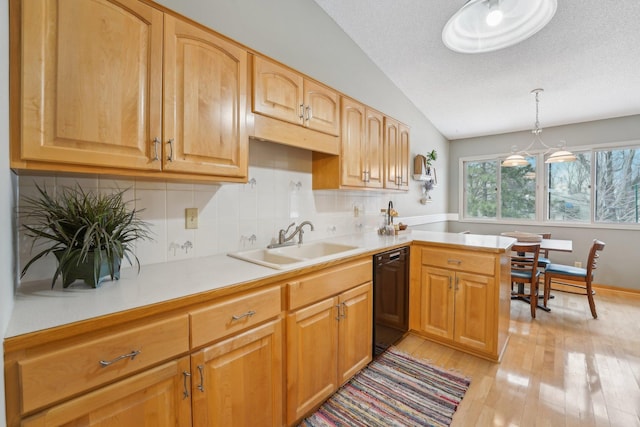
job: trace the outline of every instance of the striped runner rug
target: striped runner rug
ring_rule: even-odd
[[[314,414],[302,421],[300,425],[305,427],[346,426],[360,426],[364,427],[387,426],[449,426],[456,410],[470,384],[471,380],[431,365],[391,347],[350,380],[325,402]]]

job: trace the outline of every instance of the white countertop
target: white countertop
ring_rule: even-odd
[[[24,283],[18,288],[12,314],[5,337],[12,337],[101,316],[150,305],[221,288],[266,278],[329,260],[326,256],[320,261],[298,263],[288,268],[278,270],[239,260],[222,254],[213,256],[142,266],[138,275],[136,267],[123,268],[119,281],[105,281],[99,289],[68,288],[64,290],[59,283],[51,290],[49,280]],[[360,234],[331,238],[331,242],[359,246],[361,250],[349,252],[348,256],[339,254],[330,258],[331,260],[374,251],[382,251],[387,248],[416,241],[466,246],[472,248],[503,251],[508,249],[516,240],[508,237],[424,231],[413,231],[393,236],[381,236],[375,233]]]

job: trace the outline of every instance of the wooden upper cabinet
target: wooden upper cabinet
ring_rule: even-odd
[[[86,165],[160,170],[162,162],[153,160],[153,139],[161,137],[162,47],[163,13],[137,0],[123,0],[116,4],[107,0],[21,1],[22,17],[21,127],[20,159]]]
[[[304,116],[305,127],[323,132],[333,135],[339,135],[340,96],[334,91],[314,81],[308,79],[304,81],[304,103],[305,107]]]
[[[163,166],[165,170],[228,176],[246,177],[248,141],[245,124],[247,85],[247,54],[245,50],[216,36],[212,33],[170,16],[165,16],[164,57],[164,117]]]
[[[385,116],[385,138],[384,142],[385,160],[385,172],[384,187],[388,189],[408,190],[409,186],[409,173],[410,141],[409,128],[395,120]]]
[[[259,56],[254,56],[253,67],[253,112],[329,134],[334,136],[339,135],[339,97],[338,93],[325,86],[304,77],[300,74],[284,66],[275,63]]]
[[[303,99],[303,80],[302,76],[291,70],[255,55],[253,63],[253,111],[281,120],[297,124],[302,124],[304,110]]]
[[[248,86],[248,59],[246,50],[199,26],[174,17],[138,0],[111,1],[107,0],[24,1],[14,0],[14,15],[20,12],[20,28],[11,30],[21,36],[21,48],[12,47],[19,65],[11,65],[20,84],[12,83],[12,103],[20,104],[20,113],[13,113],[12,124],[18,135],[12,143],[12,167],[22,169],[62,170],[72,172],[114,173],[135,176],[183,178],[204,180],[219,177],[240,182],[247,177],[248,138],[246,130],[246,101]]]
[[[384,118],[382,114],[348,98],[343,97],[342,104],[342,159],[341,184],[345,186],[352,186],[374,188],[383,188],[383,156]]]

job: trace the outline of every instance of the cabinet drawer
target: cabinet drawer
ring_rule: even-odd
[[[288,309],[295,309],[307,305],[349,289],[372,280],[372,258],[359,261],[323,271],[319,273],[304,276],[297,280],[288,283]]]
[[[189,351],[189,329],[188,318],[185,314],[131,328],[122,328],[111,334],[99,338],[83,340],[70,346],[18,361],[18,369],[20,380],[21,412],[26,413],[48,404],[100,385]]]
[[[445,250],[433,248],[422,248],[421,264],[444,268],[457,271],[462,271],[487,275],[494,275],[495,267],[495,263],[494,256],[486,254],[452,250]]]
[[[191,325],[191,343],[193,348],[204,345],[277,316],[281,311],[281,291],[279,285],[252,292],[217,303],[212,304],[200,309],[190,311]]]

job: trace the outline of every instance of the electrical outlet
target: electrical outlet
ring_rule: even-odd
[[[582,268],[582,262],[580,261],[575,261],[574,264],[575,267]]]
[[[186,208],[185,211],[185,228],[188,229],[197,229],[198,227],[198,208]]]

